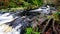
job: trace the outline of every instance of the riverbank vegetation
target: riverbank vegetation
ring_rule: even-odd
[[[42,5],[43,4],[43,0],[0,0],[0,9],[8,8],[12,8],[21,7],[23,8],[26,7],[28,8],[29,6],[29,10],[31,7],[31,9]]]

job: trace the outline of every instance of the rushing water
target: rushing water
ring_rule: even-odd
[[[0,14],[0,25],[4,23],[10,22],[14,20],[13,16],[8,13],[4,13],[6,14]],[[8,21],[7,22],[7,20],[8,20]]]
[[[30,26],[32,25],[30,23],[34,20],[31,18],[34,18],[34,16],[42,14],[47,14],[48,16],[50,12],[51,14],[51,12],[50,8],[51,10],[50,6],[46,6],[48,7],[42,7],[34,10],[26,11],[18,11],[14,13],[10,13],[0,12],[0,34],[19,34],[23,33],[22,30],[22,29],[27,27]],[[55,9],[54,8],[54,10],[55,10]]]
[[[9,13],[1,13],[0,16],[0,34],[5,34],[4,31],[5,29],[9,28],[8,25],[7,25],[4,23],[8,23],[14,20],[13,15],[12,15]],[[5,33],[8,34],[12,34],[13,31],[17,34],[16,32],[18,31],[15,32],[12,28],[12,31],[10,32]]]
[[[0,14],[0,34],[20,34],[21,29],[19,28],[24,28],[28,26],[29,18],[25,16],[18,16],[20,17],[16,16],[14,18],[14,14],[6,13],[2,14]],[[10,30],[11,30],[11,31],[10,32]]]

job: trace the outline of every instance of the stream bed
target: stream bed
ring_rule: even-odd
[[[46,6],[48,7],[42,7],[34,10],[26,11],[21,11],[23,12],[19,11],[18,11],[14,13],[15,12],[12,13],[1,12],[3,13],[0,12],[0,34],[23,34],[24,31],[21,31],[25,28],[30,27],[33,25],[35,19],[36,19],[40,20],[40,22],[46,21],[44,20],[48,18],[42,16],[47,15],[45,16],[50,15],[50,13],[54,13],[55,11],[55,9],[51,9],[50,6]],[[41,20],[38,18],[40,16],[44,18],[41,18]],[[53,11],[54,12],[52,12],[52,11]]]

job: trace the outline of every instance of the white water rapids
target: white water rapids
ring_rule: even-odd
[[[24,19],[19,19],[14,22],[15,23],[11,22],[13,23],[13,26],[10,26],[4,23],[8,23],[12,21],[16,19],[17,18],[13,18],[13,15],[9,13],[3,13],[5,14],[0,14],[0,34],[20,34],[21,28],[20,30],[19,28],[23,25],[21,24],[22,22],[24,26],[29,22],[26,22],[30,19],[27,18],[23,20]],[[49,14],[50,12],[50,7],[48,5],[47,7],[39,8],[35,10],[31,10],[30,12],[39,12]],[[21,17],[21,18],[25,18],[23,17],[25,16]],[[18,28],[19,30],[17,31]],[[12,28],[13,27],[15,28]]]
[[[17,28],[21,27],[21,24],[18,25],[20,26],[16,26],[18,27],[12,29],[12,27],[9,27],[11,26],[4,24],[12,21],[16,18],[13,18],[13,15],[10,15],[10,13],[3,13],[5,14],[0,14],[0,34],[19,34],[20,32],[21,31],[16,31]]]

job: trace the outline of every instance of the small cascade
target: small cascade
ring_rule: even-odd
[[[23,33],[22,30],[28,27],[31,27],[33,23],[34,20],[37,19],[38,15],[41,16],[42,14],[49,15],[50,13],[54,13],[55,12],[55,8],[54,7],[50,7],[49,5],[45,6],[44,6],[34,10],[26,11],[22,10],[24,11],[18,11],[11,13],[0,12],[0,34],[19,34]],[[44,21],[43,18],[42,21]]]

